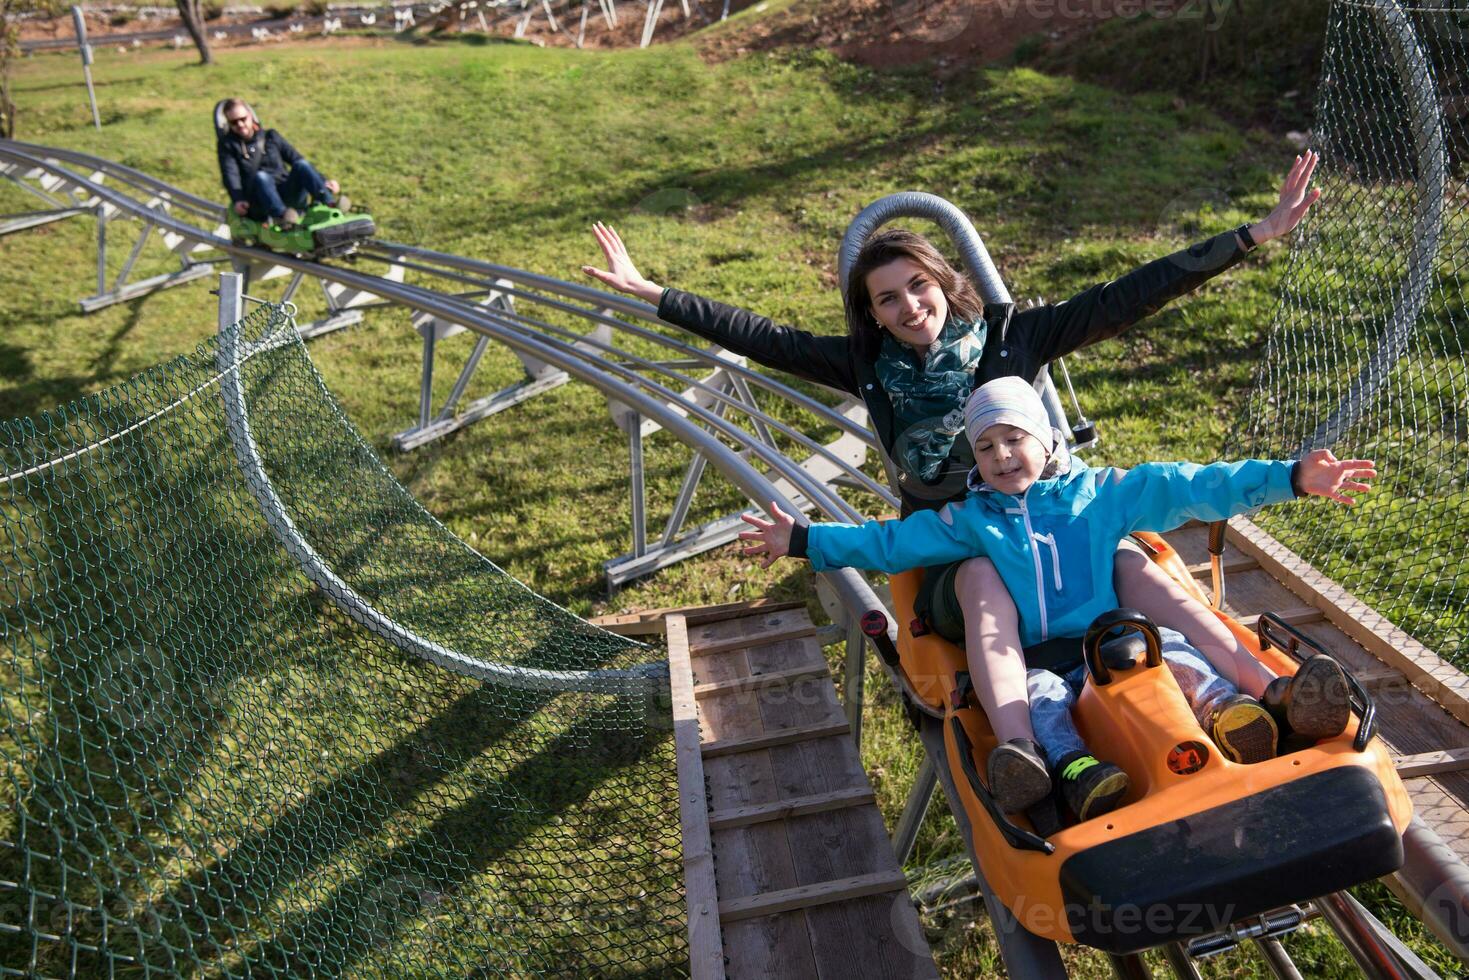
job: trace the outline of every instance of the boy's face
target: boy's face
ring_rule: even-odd
[[[996,424],[985,429],[974,443],[974,453],[980,476],[988,485],[1001,492],[1018,496],[1039,478],[1048,460],[1048,455],[1040,441],[1024,430],[1009,424]]]

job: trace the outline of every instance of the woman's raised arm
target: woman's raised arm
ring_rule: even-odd
[[[594,235],[604,254],[608,268],[604,270],[588,265],[581,268],[583,272],[616,290],[636,297],[653,305],[658,305],[662,292],[661,287],[642,276],[631,259],[624,244],[615,229],[596,221],[593,226]]]

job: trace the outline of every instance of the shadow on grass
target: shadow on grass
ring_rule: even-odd
[[[515,894],[543,886],[526,874],[546,857],[517,851],[537,846],[530,840],[566,818],[577,828],[574,810],[614,773],[643,763],[662,741],[651,737],[611,737],[625,722],[625,708],[612,704],[592,711],[466,797],[403,840],[357,869],[310,912],[288,918],[268,937],[239,952],[245,961],[289,975],[341,975],[367,955],[405,973],[450,961],[494,969],[521,968],[538,961],[591,966],[574,930],[559,938],[550,927],[562,923],[561,909],[540,908]],[[395,959],[391,943],[411,920],[434,913],[438,904],[456,902],[458,888],[485,874],[493,876],[494,898],[473,914],[478,934],[455,933],[454,949],[431,942],[433,964]],[[287,833],[306,832],[345,803],[352,790],[340,782],[285,817]],[[458,725],[481,714],[471,695],[432,723],[434,736],[454,736]],[[446,764],[466,762],[493,737],[488,733],[454,746],[456,758]],[[559,896],[569,903],[595,901],[598,882],[586,881],[572,894]],[[425,790],[421,782],[407,781],[396,793],[403,803]],[[584,843],[553,829],[566,853]],[[405,750],[401,743],[371,765],[377,770]],[[494,723],[493,738],[510,737],[507,718]],[[301,879],[309,876],[311,867],[292,869]],[[632,834],[644,828],[622,827]]]

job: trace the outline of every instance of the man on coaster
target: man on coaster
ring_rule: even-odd
[[[292,229],[301,219],[300,211],[314,201],[347,212],[351,204],[335,180],[325,180],[300,153],[275,130],[262,128],[254,112],[242,99],[230,98],[218,103],[215,112],[218,160],[223,184],[230,197],[235,213],[263,223],[269,221],[284,230]]]

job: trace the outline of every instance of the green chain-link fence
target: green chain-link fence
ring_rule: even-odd
[[[3,810],[0,814],[0,974],[55,976],[304,976],[631,975],[685,970],[677,798],[669,723],[658,698],[538,690],[454,674],[363,628],[308,582],[269,529],[227,433],[221,345],[212,343],[130,382],[42,417],[0,425],[0,602],[3,606]],[[345,584],[398,624],[471,660],[551,672],[628,668],[657,654],[593,628],[526,589],[451,535],[393,480],[328,395],[282,310],[264,307],[238,328],[239,377],[264,469],[298,530]]]
[[[1395,0],[1335,0],[1331,11],[1313,140],[1323,157],[1316,181],[1324,195],[1297,233],[1275,323],[1233,452],[1286,458],[1322,446],[1342,457],[1371,457],[1379,463],[1379,487],[1350,516],[1326,505],[1276,509],[1260,516],[1260,523],[1318,567],[1461,669],[1469,666],[1469,371],[1466,367],[1465,285],[1469,280],[1469,189],[1465,182],[1469,147],[1469,7],[1452,2],[1400,4]]]

